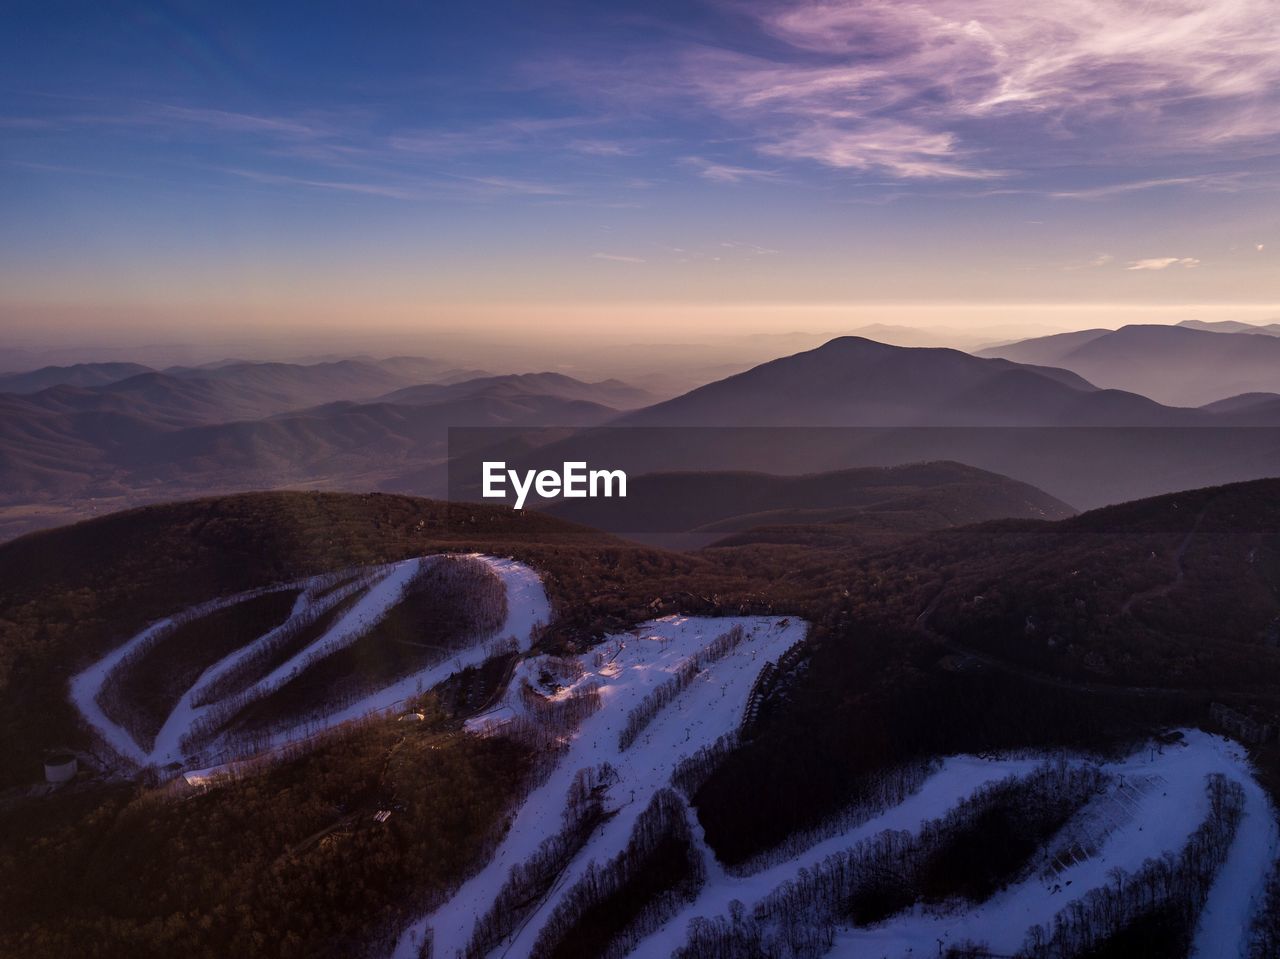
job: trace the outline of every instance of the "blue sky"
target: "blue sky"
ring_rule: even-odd
[[[0,330],[107,327],[125,316],[174,332],[216,323],[340,323],[445,325],[464,316],[501,326],[520,322],[521,310],[568,304],[608,324],[610,304],[664,303],[918,304],[936,320],[956,304],[1275,305],[1277,137],[1280,132],[1280,45],[1269,2],[1069,0],[1042,8],[1010,0],[802,1],[791,3],[11,3],[0,39]]]

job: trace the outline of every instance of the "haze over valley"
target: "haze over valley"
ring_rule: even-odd
[[[1033,339],[970,354],[947,348],[894,346],[862,337],[837,337],[806,351],[765,362],[669,398],[614,378],[578,378],[551,372],[491,373],[436,358],[345,359],[314,363],[232,361],[158,370],[119,361],[15,371],[0,376],[3,434],[0,438],[0,528],[7,536],[126,506],[238,490],[281,488],[396,491],[437,497],[448,493],[449,427],[515,430],[544,457],[607,462],[637,474],[666,470],[752,470],[790,475],[938,460],[958,461],[1032,484],[1077,507],[1091,507],[1188,487],[1269,476],[1280,470],[1280,365],[1267,358],[1280,339],[1263,333],[1202,331],[1178,326],[1142,326]],[[661,429],[718,428],[696,445],[668,442]],[[1156,390],[1168,403],[1142,393],[1154,383],[1181,384]]]

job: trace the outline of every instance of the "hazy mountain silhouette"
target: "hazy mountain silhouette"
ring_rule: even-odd
[[[1229,397],[1203,405],[1200,409],[1215,413],[1255,413],[1261,410],[1265,410],[1269,405],[1280,402],[1280,393],[1258,392],[1252,392]]]
[[[794,474],[940,460],[956,461],[1029,483],[1068,503],[1085,508],[1186,488],[1280,474],[1280,405],[1220,411],[1169,407],[1134,393],[1101,389],[1070,371],[969,355],[955,350],[898,348],[858,338],[840,338],[811,351],[779,359],[620,418],[607,427],[554,441],[537,450],[510,456],[517,468],[552,467],[571,459],[634,473],[741,470]],[[478,479],[483,453],[455,463],[454,475]],[[1228,337],[1182,330],[1188,336]],[[472,494],[458,483],[454,494]]]
[[[979,356],[1004,358],[1019,362],[1055,365],[1074,371],[1099,387],[1122,389],[1140,393],[1167,405],[1198,406],[1243,393],[1280,391],[1280,337],[1238,332],[1213,332],[1184,325],[1129,325],[1114,331],[1095,331],[1038,338],[981,351]]]
[[[29,505],[90,510],[92,497],[122,505],[206,492],[303,484],[334,488],[422,488],[441,492],[449,427],[584,427],[616,418],[618,410],[588,396],[634,404],[652,397],[617,380],[588,384],[553,372],[404,387],[401,377],[422,375],[441,366],[409,358],[383,362],[343,361],[310,365],[233,363],[198,369],[184,368],[142,374],[96,388],[59,386],[28,395],[0,394],[0,531],[15,533],[30,527]],[[371,402],[339,397],[365,394],[384,397]]]
[[[616,379],[587,383],[559,373],[542,372],[475,378],[447,384],[425,384],[409,387],[389,393],[379,398],[380,402],[402,405],[427,405],[482,394],[492,397],[544,396],[583,401],[621,409],[632,409],[652,404],[656,398],[653,394]]]
[[[262,405],[258,415],[267,415],[319,404],[333,400],[371,400],[391,390],[431,380],[450,371],[448,364],[426,359],[398,358],[385,362],[354,360],[343,360],[305,365],[284,363],[237,363],[213,367],[181,368],[165,371],[169,375],[188,381],[213,383],[228,391],[257,397]]]
[[[386,361],[339,361],[307,365],[234,361],[201,367],[172,367],[160,372],[131,364],[99,364],[89,367],[60,368],[61,374],[38,371],[44,378],[104,379],[90,386],[67,382],[26,393],[10,409],[52,413],[111,414],[137,418],[153,425],[172,427],[265,417],[338,400],[371,400],[393,389],[424,382],[431,375],[451,377],[454,372],[447,364],[421,358],[398,358]],[[108,366],[117,372],[131,366],[141,371],[110,380]]]
[[[258,420],[189,428],[166,435],[162,444],[150,444],[129,452],[122,460],[140,479],[197,483],[215,477],[220,485],[255,486],[308,481],[392,476],[409,466],[444,457],[449,427],[591,426],[615,417],[618,411],[602,405],[550,396],[529,395],[514,397],[478,393],[436,404],[416,406],[387,403],[344,403]]]
[[[570,458],[641,474],[668,471],[749,471],[794,474],[949,460],[1008,476],[1083,508],[1181,488],[1280,474],[1280,430],[1254,428],[1280,426],[1280,397],[1240,396],[1200,409],[1168,407],[1136,393],[1099,388],[1077,372],[942,349],[896,347],[857,337],[840,337],[815,349],[768,362],[663,402],[619,414],[649,395],[616,379],[591,384],[555,372],[453,380],[459,372],[429,359],[341,360],[309,365],[237,362],[148,372],[94,387],[62,385],[27,395],[0,394],[0,525],[26,522],[32,502],[82,510],[88,497],[102,497],[117,505],[213,491],[294,485],[443,494],[449,427],[501,427],[502,433],[482,439],[515,465],[556,467]],[[1273,339],[1166,327],[1158,335],[1270,347]],[[1075,334],[1073,355],[1149,327]],[[406,384],[403,379],[431,373],[451,382]],[[480,452],[462,472],[478,484]]]
[[[91,387],[107,384],[152,371],[150,367],[138,363],[122,362],[76,364],[68,366],[49,366],[26,372],[0,374],[0,393],[27,394],[58,386]]]
[[[1185,419],[1144,397],[1119,391],[1099,390],[1080,376],[1065,370],[976,357],[953,349],[896,347],[857,337],[842,337],[809,351],[773,361],[621,418],[618,426],[932,426],[1167,425]]]
[[[1251,333],[1280,336],[1280,321],[1266,324],[1251,324],[1238,321],[1215,321],[1183,320],[1177,326],[1212,332],[1239,333]]]

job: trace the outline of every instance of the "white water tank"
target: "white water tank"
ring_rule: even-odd
[[[47,754],[44,764],[46,782],[59,784],[70,781],[76,776],[78,765],[75,755],[68,753]]]

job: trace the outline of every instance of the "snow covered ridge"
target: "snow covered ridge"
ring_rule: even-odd
[[[105,743],[123,758],[137,765],[230,762],[247,754],[295,742],[337,724],[387,710],[469,666],[483,662],[497,647],[528,649],[538,628],[550,619],[550,607],[537,573],[512,560],[477,555],[468,557],[432,556],[318,576],[207,602],[152,624],[71,679],[71,699]],[[485,605],[489,617],[476,613],[477,634],[433,651],[426,635],[414,669],[369,689],[358,689],[342,699],[300,712],[284,709],[250,737],[235,729],[235,719],[269,703],[298,676],[311,676],[335,656],[383,626],[416,594],[428,589],[449,588],[456,578],[450,571],[467,564],[479,564],[466,586],[470,591],[451,598]],[[116,702],[110,695],[126,672],[148,656],[173,652],[163,645],[184,626],[266,595],[290,591],[298,596],[280,623],[205,666],[167,712],[153,742],[129,721],[129,703]],[[494,580],[488,591],[484,579]]]
[[[673,616],[646,624],[573,659],[542,656],[522,660],[502,704],[468,723],[475,733],[527,732],[552,714],[557,762],[512,813],[509,829],[486,863],[436,908],[403,931],[391,959],[555,956],[562,942],[607,959],[623,956],[735,959],[753,957],[918,957],[978,943],[991,953],[1039,959],[1069,955],[1112,919],[1166,903],[1185,912],[1196,957],[1247,957],[1250,924],[1280,845],[1274,811],[1238,744],[1195,730],[1182,730],[1179,742],[1144,749],[1119,762],[1062,754],[991,758],[952,756],[888,776],[877,804],[843,813],[830,828],[817,829],[744,866],[727,871],[710,850],[689,797],[699,773],[736,735],[759,670],[805,635],[806,623],[766,617],[714,619]],[[1052,826],[1030,860],[977,897],[955,896],[925,905],[908,899],[870,916],[851,917],[847,905],[888,872],[919,878],[923,862],[997,801],[1045,804]],[[623,918],[601,934],[601,908]]]

